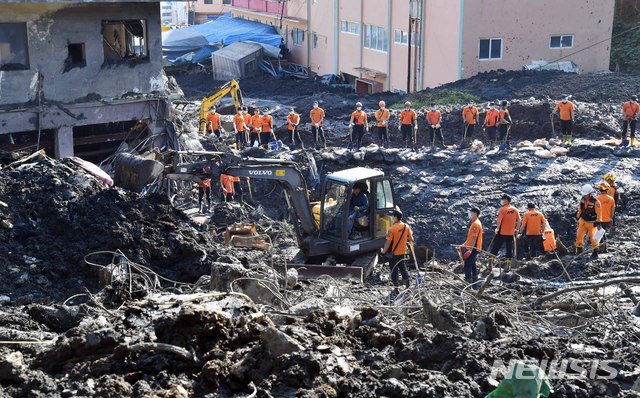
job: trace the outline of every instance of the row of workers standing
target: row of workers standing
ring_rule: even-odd
[[[512,205],[512,198],[506,194],[501,197],[503,206],[498,211],[494,236],[489,246],[489,268],[492,268],[501,248],[505,245],[504,271],[510,270],[518,240],[523,239],[526,260],[537,256],[539,250],[546,253],[555,253],[556,247],[555,234],[544,214],[537,209],[534,203],[527,203],[527,210],[522,217],[518,209]],[[581,187],[581,197],[575,217],[578,222],[575,245],[575,254],[580,255],[583,251],[585,236],[589,236],[591,247],[591,257],[596,260],[599,252],[606,253],[608,249],[607,234],[615,225],[615,214],[622,201],[622,188],[616,182],[616,176],[612,173],[607,173],[597,187],[599,195],[595,197],[593,185],[586,184]],[[465,242],[458,247],[464,263],[465,280],[470,283],[478,282],[478,271],[476,261],[478,254],[483,251],[483,227],[479,217],[481,213],[480,208],[474,207],[469,211],[470,224]]]
[[[507,101],[496,101],[489,103],[481,125],[481,112],[472,100],[463,108],[461,114],[463,126],[461,147],[467,147],[475,139],[483,140],[483,135],[487,136],[491,149],[498,144],[505,148],[509,148],[511,143],[511,128],[513,124]],[[232,120],[237,148],[241,149],[247,146],[261,145],[266,149],[270,141],[277,141],[273,118],[268,107],[254,109],[253,115],[249,115],[248,107],[242,106]],[[398,116],[401,146],[416,150],[418,145],[418,113],[412,107],[411,101],[407,101]],[[554,125],[554,115],[558,115],[562,141],[570,144],[573,139],[573,131],[576,107],[566,94],[556,105],[551,114],[551,124]],[[365,135],[370,131],[368,116],[361,102],[357,102],[349,121],[349,148],[361,148]],[[443,116],[441,110],[434,104],[423,112],[429,134],[425,138],[428,146],[447,147],[443,130]],[[640,106],[637,101],[637,96],[633,96],[621,106],[623,119],[621,137],[623,146],[633,145]],[[386,106],[385,101],[380,101],[372,123],[375,129],[374,142],[381,147],[388,147],[390,143],[389,127],[392,113]],[[319,105],[318,101],[314,101],[309,116],[313,141],[316,147],[328,147],[323,125],[326,117],[325,112]],[[299,129],[302,117],[290,106],[286,121],[286,126],[291,144],[304,150],[304,144]],[[222,141],[222,130],[221,119],[214,105],[206,116],[206,126],[208,134]]]
[[[233,119],[236,148],[241,149],[247,146],[261,146],[266,150],[270,141],[277,141],[273,117],[269,113],[271,108],[263,107],[262,111],[258,108],[253,109],[253,115],[249,114],[248,106],[241,106]],[[310,113],[311,129],[317,147],[321,142],[323,147],[326,148],[326,138],[324,132],[323,125],[325,114],[323,109],[319,107],[316,100]],[[206,116],[205,123],[208,136],[215,137],[216,140],[221,141],[223,132],[220,114],[216,113],[216,107],[212,106]],[[299,114],[291,107],[286,119],[287,129],[293,145],[298,145],[304,149],[304,145],[298,129],[301,119]]]

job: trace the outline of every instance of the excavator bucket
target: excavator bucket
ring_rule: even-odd
[[[114,182],[116,186],[136,192],[140,192],[145,186],[153,181],[162,174],[164,167],[162,163],[155,160],[133,155],[126,153],[120,153],[114,158],[115,171]]]

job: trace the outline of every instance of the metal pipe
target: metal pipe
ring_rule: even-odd
[[[411,93],[411,86],[410,88],[411,80],[411,56],[412,34],[412,19],[410,14],[409,17],[408,39],[408,54],[407,75],[407,93]]]
[[[361,36],[359,42],[359,77],[361,77],[363,64],[363,33],[364,29],[363,20],[363,0],[360,0],[360,11],[359,9],[360,17],[360,21],[359,19]]]
[[[418,71],[419,69],[418,84],[418,90],[423,90],[424,59],[424,51],[423,49],[425,45],[424,38],[424,26],[426,21],[425,10],[425,0],[421,0],[420,9],[420,34],[419,58]]]
[[[391,90],[390,82],[391,80],[390,70],[391,72],[391,51],[393,40],[393,32],[391,26],[391,0],[387,0],[387,18],[388,36],[389,44],[387,54],[386,64],[387,72],[387,76],[385,88],[386,92]]]
[[[307,69],[308,73],[307,74],[310,80],[312,75],[311,72],[311,43],[313,39],[311,28],[311,0],[307,0]]]
[[[334,75],[339,75],[339,36],[340,32],[339,28],[340,24],[339,13],[339,0],[334,0],[334,68],[333,66],[334,71]]]
[[[459,39],[458,70],[458,75],[457,79],[462,79],[462,66],[463,44],[463,36],[464,16],[465,0],[460,0],[460,10],[459,33]]]

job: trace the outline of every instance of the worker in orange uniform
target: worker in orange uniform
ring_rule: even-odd
[[[511,147],[510,140],[511,142],[510,132],[512,124],[512,120],[508,108],[508,102],[504,100],[500,103],[499,116],[499,122],[498,120],[499,128],[500,141],[506,150]]]
[[[573,103],[569,99],[568,95],[563,95],[561,101],[557,103],[552,113],[552,116],[559,112],[560,120],[560,125],[562,133],[562,142],[571,143],[572,139],[572,128],[573,124],[575,107]]]
[[[269,141],[273,132],[273,120],[272,116],[268,113],[270,109],[267,107],[263,107],[263,114],[261,117],[261,124],[260,141],[264,149],[267,149]]]
[[[467,106],[464,107],[462,111],[462,116],[464,128],[462,144],[463,146],[467,146],[471,143],[475,128],[476,125],[479,124],[479,117],[478,110],[473,101],[469,101]]]
[[[231,176],[231,179],[233,183],[234,191],[234,200],[240,203],[243,203],[243,189],[240,177],[235,176]]]
[[[356,110],[352,113],[350,121],[349,126],[352,130],[351,139],[349,146],[353,149],[360,148],[362,145],[362,140],[366,131],[368,134],[368,122],[366,113],[363,111],[361,102],[356,102]],[[354,141],[356,146],[354,147]]]
[[[519,233],[520,235],[524,234],[524,239],[525,256],[527,260],[531,260],[532,257],[536,257],[538,249],[542,245],[545,224],[548,224],[547,220],[543,214],[537,210],[535,204],[529,202],[527,206],[528,211],[523,215],[522,222]]]
[[[220,115],[216,111],[216,107],[212,106],[206,116],[206,121],[207,137],[211,137],[214,133],[218,140],[218,141],[222,141],[221,134],[221,122]]]
[[[511,266],[514,250],[515,239],[518,231],[518,224],[521,220],[519,212],[516,208],[511,205],[511,197],[506,194],[502,196],[502,206],[498,212],[497,225],[495,231],[495,236],[493,240],[493,246],[491,249],[491,253],[496,257],[504,243],[506,248],[505,259],[505,271],[509,271]],[[490,257],[491,266],[493,266],[494,257]]]
[[[326,150],[327,147],[326,143],[326,139],[323,127],[323,123],[325,116],[325,112],[319,105],[318,101],[314,101],[312,111],[311,109],[310,114],[312,133],[314,137],[314,144],[317,148],[319,144],[319,139],[322,139],[323,146]]]
[[[593,189],[591,185],[586,184],[581,187],[582,196],[576,216],[578,220],[578,228],[576,238],[576,255],[581,252],[585,236],[588,234],[591,241],[592,249],[592,258],[598,258],[598,242],[593,238],[597,230],[601,229],[600,223],[602,222],[602,209],[600,201],[596,197],[592,196]]]
[[[242,107],[240,107],[237,114],[234,116],[233,123],[233,127],[235,132],[236,142],[237,149],[242,149],[246,144],[246,131],[247,127]]]
[[[615,201],[616,209],[616,213],[614,213],[613,222],[613,226],[617,225],[616,224],[616,214],[620,213],[623,209],[623,196],[624,190],[620,183],[617,183],[615,173],[609,172],[604,175],[603,180],[607,182],[610,187],[609,191],[609,195],[613,197]]]
[[[640,114],[640,106],[637,102],[637,95],[632,95],[629,101],[624,103],[622,107],[623,115],[622,137],[622,141],[621,145],[626,146],[630,145],[633,146],[633,142],[635,138],[635,134],[638,114]],[[627,132],[630,128],[630,141],[627,140]]]
[[[377,122],[376,128],[378,136],[378,145],[382,148],[388,146],[389,140],[388,129],[388,125],[390,117],[390,110],[386,109],[386,105],[384,101],[380,101],[378,105],[379,105],[379,109],[375,113],[375,118]]]
[[[245,144],[249,142],[250,140],[250,135],[252,127],[251,126],[251,117],[252,117],[249,113],[248,108],[249,107],[246,106],[242,107],[242,113],[244,118],[245,124]]]
[[[443,135],[441,126],[442,122],[442,114],[437,108],[436,104],[432,104],[430,110],[426,114],[427,123],[429,127],[430,138],[431,146],[435,147],[436,136],[439,140],[443,148],[446,146]]]
[[[490,147],[494,149],[497,138],[497,128],[499,121],[500,116],[498,111],[496,107],[496,103],[492,102],[489,109],[486,113],[483,125],[483,128],[486,128],[487,133],[489,137],[490,143]]]
[[[392,256],[390,261],[391,273],[391,278],[394,288],[392,295],[397,295],[399,283],[398,273],[402,274],[403,284],[407,289],[410,284],[410,277],[406,267],[407,253],[407,244],[413,243],[413,236],[411,227],[402,221],[403,215],[400,210],[393,210],[390,215],[391,226],[387,233],[385,245],[382,250],[382,254],[386,253],[391,249]]]
[[[225,174],[220,174],[220,187],[221,199],[226,202],[231,202],[233,199],[235,194],[233,177],[229,175]]]
[[[417,130],[417,115],[415,111],[411,108],[412,105],[410,101],[406,101],[403,109],[400,115],[400,121],[401,125],[400,128],[405,148],[408,148],[408,143],[411,143],[412,150],[416,151],[416,145],[415,134]]]
[[[469,213],[470,224],[466,240],[464,244],[457,249],[461,251],[466,250],[463,255],[465,279],[468,283],[476,283],[478,280],[478,272],[476,262],[477,255],[481,252],[483,243],[483,231],[482,224],[479,219],[480,210],[474,206]]]
[[[259,107],[254,109],[254,114],[251,118],[250,122],[251,130],[250,147],[254,147],[256,143],[260,144],[260,135],[262,123]]]
[[[609,195],[610,186],[605,180],[599,184],[598,189],[600,193],[597,199],[601,205],[601,221],[600,226],[607,231],[613,226],[613,222],[616,206],[614,198]],[[606,232],[599,243],[599,251],[605,253],[607,252],[607,246],[606,242],[607,238]]]
[[[197,182],[198,194],[198,201],[200,213],[204,213],[205,209],[204,206],[203,199],[206,199],[206,203],[207,209],[211,209],[211,198],[210,194],[211,186],[211,180],[208,178],[204,178]]]
[[[300,143],[300,147],[304,150],[304,145],[301,138],[299,133],[298,128],[300,121],[300,115],[296,113],[294,108],[290,106],[289,110],[289,114],[287,116],[287,126],[288,130],[291,136],[292,143],[294,147],[296,144],[296,139]]]

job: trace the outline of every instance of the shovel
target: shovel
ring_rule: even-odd
[[[462,149],[466,141],[466,138],[468,130],[468,123],[465,122],[464,125],[464,130],[462,140],[460,144],[460,149]]]
[[[415,253],[413,242],[410,243],[410,248],[414,263],[415,268],[417,273],[417,286],[420,287],[422,283],[422,276],[421,276],[417,261],[417,259]]]
[[[554,138],[558,138],[556,136],[554,123],[553,114],[554,113],[550,114],[550,118],[552,130],[552,134]]]

